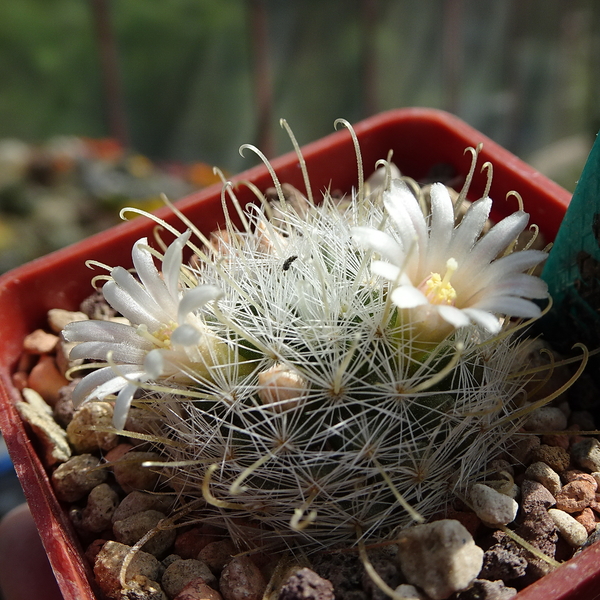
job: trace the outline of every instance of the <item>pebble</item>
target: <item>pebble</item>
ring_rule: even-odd
[[[476,579],[468,590],[456,595],[455,600],[509,600],[513,598],[517,595],[517,589],[510,587],[506,587],[503,581],[491,581],[483,579]]]
[[[102,483],[91,490],[88,496],[86,506],[82,512],[81,519],[81,525],[86,531],[99,533],[105,530],[110,529],[114,512],[119,503],[119,498],[117,492],[110,487],[107,483]]]
[[[222,571],[219,581],[219,588],[224,600],[262,600],[263,595],[267,584],[262,574],[258,568],[248,556],[239,556],[232,559]]]
[[[587,541],[588,533],[585,527],[569,514],[562,510],[551,508],[548,513],[554,522],[562,538],[572,547],[577,548]]]
[[[236,549],[233,543],[230,539],[223,539],[208,543],[198,554],[198,559],[204,561],[208,566],[212,572],[220,574],[227,563],[231,560],[233,555],[236,553]],[[177,542],[175,544],[177,547]]]
[[[468,531],[459,522],[446,519],[409,528],[402,532],[398,541],[398,559],[403,573],[409,583],[423,589],[432,600],[443,600],[453,593],[465,589],[474,581],[481,569],[483,562],[483,550],[476,545]]]
[[[567,417],[560,408],[551,406],[543,406],[531,412],[524,424],[524,430],[534,432],[548,432],[565,430],[567,426]]]
[[[562,476],[565,481],[569,483],[573,481],[584,481],[588,483],[591,487],[594,492],[596,492],[598,488],[598,482],[596,478],[591,474],[587,473],[577,470],[571,470],[563,472]]]
[[[277,600],[334,600],[335,598],[333,586],[330,581],[326,580],[310,569],[306,568],[302,568],[288,578],[282,587]]]
[[[166,595],[157,582],[153,581],[142,575],[138,575],[128,580],[126,591],[121,594],[120,598],[126,598],[129,600],[168,600]]]
[[[200,552],[209,544],[223,539],[223,530],[217,530],[216,528],[203,524],[178,533],[174,546],[174,551],[183,558],[194,558],[198,557]]]
[[[516,517],[519,507],[518,503],[513,499],[506,495],[499,492],[484,484],[474,484],[470,491],[470,497],[473,509],[483,523],[496,527],[511,523]]]
[[[135,490],[145,490],[152,491],[155,487],[159,480],[160,475],[155,468],[143,467],[142,463],[146,461],[159,461],[163,460],[157,453],[149,452],[130,451],[126,453],[112,465],[115,478],[122,488],[124,492],[128,493]]]
[[[22,391],[25,401],[17,402],[15,406],[22,419],[29,424],[40,444],[44,463],[48,466],[52,466],[67,461],[71,455],[71,449],[67,441],[66,432],[52,419],[51,409],[36,392],[25,387]],[[37,402],[32,402],[26,398],[26,390],[30,390],[30,397],[34,395],[41,401]]]
[[[596,438],[587,438],[571,446],[571,455],[574,461],[582,467],[592,472],[600,471],[600,444]]]
[[[559,493],[555,496],[556,500],[556,508],[569,513],[579,512],[590,505],[595,499],[595,486],[592,486],[588,481],[580,480],[576,480],[565,484]]]
[[[113,522],[113,532],[117,541],[127,545],[134,545],[145,535],[156,528],[162,520],[166,518],[165,514],[161,512],[153,510],[148,510],[130,516],[122,520]],[[174,542],[176,534],[175,530],[171,528],[159,529],[154,534],[142,547],[144,551],[158,557],[165,555]]]
[[[396,587],[395,592],[400,595],[406,600],[426,600],[425,596],[421,594],[417,588],[409,584],[402,584]]]
[[[534,462],[525,470],[524,478],[540,482],[554,497],[562,488],[560,477],[557,472],[553,470],[550,466],[543,462]]]
[[[541,446],[532,452],[532,462],[543,462],[545,463],[558,473],[561,473],[569,467],[570,461],[570,455],[564,448],[557,446],[549,446],[543,443]]]
[[[555,505],[556,501],[554,496],[550,492],[544,485],[537,481],[526,479],[522,481],[521,490],[521,508],[523,512],[527,513],[537,506],[541,506],[545,508]]]
[[[508,581],[523,576],[527,568],[527,560],[523,557],[501,544],[493,544],[484,554],[482,569],[478,576],[483,579]]]
[[[45,354],[40,356],[40,358],[29,374],[28,379],[28,386],[38,392],[49,405],[53,406],[58,399],[59,391],[63,386],[68,385],[69,381],[64,376],[58,369],[53,356]]]
[[[26,336],[23,342],[23,350],[32,354],[48,354],[54,351],[59,341],[59,336],[46,332],[42,329],[37,329]]]
[[[173,600],[222,600],[221,594],[206,584],[201,577],[190,582]]]
[[[133,491],[128,494],[120,503],[116,509],[112,517],[112,522],[122,520],[140,512],[148,510],[156,510],[168,514],[173,504],[173,499],[169,496],[158,495],[140,491]]]
[[[88,316],[82,312],[78,311],[70,311],[62,309],[50,309],[47,316],[50,329],[56,334],[60,334],[67,324],[76,321],[89,320]]]
[[[588,535],[592,533],[596,529],[597,523],[596,519],[594,515],[594,511],[590,508],[585,508],[579,515],[575,515],[576,521],[583,525],[587,531]]]
[[[539,436],[529,435],[518,440],[515,444],[514,448],[512,448],[511,453],[514,458],[518,463],[526,465],[532,462],[532,454],[540,447],[541,443]]]
[[[68,385],[60,388],[57,401],[53,408],[53,417],[60,426],[66,429],[72,418],[75,410],[73,406],[72,395],[75,386],[79,383],[80,379],[75,379]]]
[[[58,499],[65,502],[75,502],[81,499],[95,487],[105,482],[107,475],[106,470],[101,467],[101,463],[99,459],[89,454],[82,454],[74,456],[64,463],[60,465],[53,473],[51,478],[53,487]]]
[[[96,582],[104,594],[114,600],[122,600],[121,589],[119,578],[120,570],[124,560],[131,549],[129,546],[113,541],[107,541],[96,557],[93,569]],[[131,579],[137,576],[142,576],[151,581],[155,581],[160,578],[161,567],[160,562],[152,555],[141,551],[137,551],[127,569],[127,580]]]
[[[75,342],[67,342],[63,339],[59,337],[59,341],[55,349],[55,358],[57,367],[60,373],[66,376],[68,370],[73,367],[83,364],[84,360],[82,359],[77,359],[71,360],[70,357],[71,350],[78,344]]]
[[[97,428],[108,429],[112,428],[113,406],[110,402],[93,401],[84,403],[74,412],[71,420],[67,427],[67,434],[69,441],[76,451],[80,453],[91,453],[99,450],[108,451],[117,446],[118,442],[118,435],[112,432],[94,430]]]
[[[217,582],[216,578],[205,563],[201,561],[192,559],[180,559],[173,562],[167,567],[161,579],[161,584],[168,597],[172,598],[176,596],[192,581],[201,578],[207,585],[212,586]]]

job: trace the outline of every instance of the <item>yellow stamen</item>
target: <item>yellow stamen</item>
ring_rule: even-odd
[[[450,279],[458,267],[458,262],[453,258],[449,258],[446,264],[446,272],[443,278],[437,273],[432,272],[428,278],[419,286],[428,299],[430,303],[435,304],[454,305],[457,297],[456,291],[450,283]]]

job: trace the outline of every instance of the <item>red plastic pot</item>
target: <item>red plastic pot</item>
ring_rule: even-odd
[[[65,600],[91,600],[95,598],[93,581],[68,517],[55,497],[45,469],[36,452],[36,442],[22,422],[14,406],[20,395],[12,383],[11,375],[21,353],[23,338],[30,332],[45,325],[47,311],[52,308],[76,309],[83,298],[89,295],[91,272],[83,263],[92,258],[110,265],[127,265],[133,242],[143,235],[150,235],[152,224],[146,219],[138,218],[9,272],[0,279],[0,426]],[[451,115],[439,111],[423,109],[401,109],[375,116],[356,125],[366,175],[373,171],[376,162],[393,150],[393,160],[405,174],[422,181],[435,171],[453,172],[456,176],[455,186],[460,187],[469,169],[470,157],[464,154],[465,148],[483,142],[479,165],[490,160],[495,168],[491,191],[496,219],[517,209],[515,198],[504,199],[509,191],[516,190],[522,195],[526,209],[549,241],[554,238],[571,196],[566,191],[478,132]],[[314,192],[328,188],[348,192],[357,182],[356,157],[350,134],[344,129],[302,148]],[[600,543],[519,594],[519,600],[561,600],[593,597],[592,591],[600,584]],[[215,229],[222,219],[220,186],[214,186],[180,201],[177,207],[207,233]],[[295,155],[291,153],[271,162],[281,180],[303,189],[302,175]],[[249,180],[263,190],[272,185],[267,169],[261,165],[237,176],[234,180]],[[471,197],[478,198],[485,188],[485,175],[477,172],[471,186]],[[242,202],[251,201],[254,195],[241,185],[237,195]],[[178,219],[165,209],[159,215],[176,226]]]

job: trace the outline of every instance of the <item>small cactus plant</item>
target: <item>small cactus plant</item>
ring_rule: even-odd
[[[127,322],[87,321],[69,324],[62,335],[77,344],[70,357],[96,361],[74,391],[76,403],[115,396],[115,428],[124,429],[131,404],[152,415],[152,439],[166,460],[161,466],[173,487],[187,499],[199,498],[209,506],[208,518],[227,526],[235,539],[249,547],[284,544],[310,551],[336,544],[389,540],[399,528],[441,511],[451,496],[481,476],[488,460],[499,454],[522,423],[524,388],[532,375],[523,366],[526,343],[519,337],[524,325],[510,317],[536,319],[541,309],[529,299],[547,297],[545,284],[527,272],[546,258],[545,252],[529,249],[513,251],[529,217],[521,209],[484,233],[492,202],[487,196],[464,208],[470,180],[456,197],[441,183],[425,188],[401,176],[387,161],[364,183],[360,159],[358,188],[340,201],[327,193],[315,203],[308,183],[306,196],[274,179],[277,200],[269,202],[257,191],[258,202],[242,211],[229,184],[223,185],[242,226],[226,216],[226,227],[207,238],[188,221],[184,234],[167,226],[176,240],[157,251],[143,238],[132,247],[135,275],[120,267],[110,268],[102,289],[106,300]],[[191,262],[185,265],[182,256],[186,245],[195,253]]]

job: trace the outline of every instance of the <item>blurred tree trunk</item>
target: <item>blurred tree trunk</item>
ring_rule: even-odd
[[[118,52],[115,39],[110,12],[109,0],[91,0],[92,15],[99,56],[106,114],[109,135],[117,140],[126,148],[130,146],[129,130],[127,121],[119,68]]]

